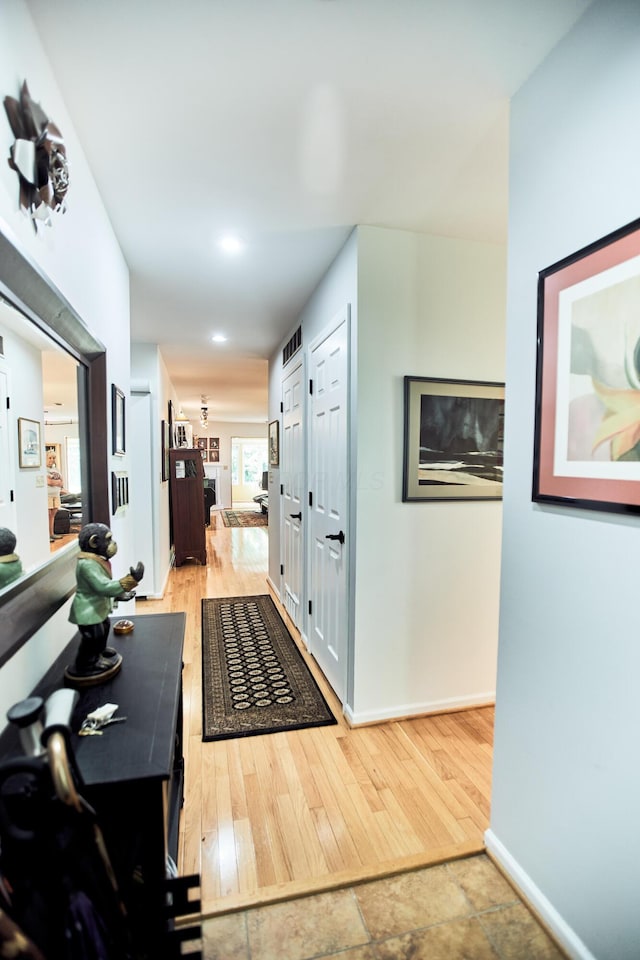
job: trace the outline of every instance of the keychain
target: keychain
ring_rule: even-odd
[[[103,728],[109,725],[126,721],[127,717],[113,717],[118,708],[117,704],[107,703],[88,714],[82,723],[78,734],[82,736],[95,735],[102,735]]]

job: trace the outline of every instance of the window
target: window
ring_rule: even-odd
[[[250,499],[261,490],[263,472],[268,469],[267,456],[267,438],[232,438],[231,461],[231,483],[235,491],[234,495],[235,499],[246,500]]]

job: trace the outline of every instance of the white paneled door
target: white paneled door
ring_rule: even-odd
[[[308,636],[311,651],[340,700],[344,703],[346,692],[348,637],[347,585],[348,565],[348,431],[349,309],[346,305],[326,332],[313,343],[310,350],[309,483],[311,505],[309,512],[309,601]]]
[[[304,377],[303,366],[300,362],[282,383],[283,411],[282,415],[281,466],[280,476],[282,487],[282,555],[283,560],[282,591],[285,607],[294,624],[301,630],[300,606],[302,601],[303,581],[303,517],[305,510],[303,503],[304,459],[303,433],[304,397]]]

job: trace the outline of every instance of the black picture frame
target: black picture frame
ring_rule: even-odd
[[[123,511],[125,507],[129,504],[129,482],[128,473],[121,471],[111,471],[112,512],[114,516]]]
[[[269,466],[275,467],[279,466],[279,420],[274,420],[269,423],[268,430],[268,444]]]
[[[173,448],[173,426],[175,419],[175,409],[174,405],[172,401],[168,401],[168,419],[169,441],[169,448]]]
[[[161,423],[161,479],[163,483],[169,480],[169,439],[170,433],[168,421],[162,420]]]
[[[41,422],[19,416],[17,421],[18,435],[19,469],[39,469],[42,465],[42,455]]]
[[[495,382],[404,376],[404,443],[402,501],[502,500],[504,445],[504,383]]]
[[[540,271],[538,278],[537,356],[532,501],[592,510],[634,514],[640,512],[640,420],[635,412],[640,394],[640,250],[640,219],[635,220]]]
[[[124,456],[126,452],[125,402],[125,396],[122,390],[112,383],[111,388],[112,410],[112,454],[118,456]]]

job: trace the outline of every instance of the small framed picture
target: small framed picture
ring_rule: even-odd
[[[118,388],[115,384],[112,384],[112,453],[115,455],[124,455],[126,451],[125,439],[125,396],[122,390]]]
[[[269,423],[268,441],[269,455],[269,466],[279,466],[279,420],[275,420]]]
[[[25,418],[18,418],[19,467],[28,469],[41,467],[41,427],[40,422]]]
[[[209,451],[208,462],[215,463],[219,462],[219,449],[213,449]]]
[[[123,510],[129,504],[129,485],[128,474],[125,472],[111,472],[112,490],[112,514],[115,515]]]
[[[208,446],[208,441],[207,437],[199,437],[196,441],[196,445],[198,449],[203,450],[207,450]]]
[[[219,438],[217,437],[210,437],[209,440],[209,449],[212,450],[218,450],[219,448]]]

